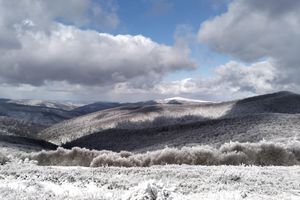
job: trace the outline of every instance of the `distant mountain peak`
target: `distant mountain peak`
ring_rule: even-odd
[[[211,101],[207,101],[195,99],[186,98],[182,97],[178,97],[179,96],[175,97],[168,98],[161,100],[157,100],[158,103],[166,103],[170,104],[183,103],[212,103]]]
[[[30,106],[36,106],[52,108],[67,110],[71,110],[80,106],[79,104],[75,104],[68,102],[63,102],[51,100],[47,100],[31,99],[11,99],[7,101],[7,103],[11,103],[16,104]]]

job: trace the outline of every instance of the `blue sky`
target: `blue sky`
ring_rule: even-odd
[[[192,33],[196,35],[202,22],[223,12],[227,9],[226,1],[222,0],[175,0],[171,1],[161,0],[129,0],[131,1],[117,0],[118,8],[118,12],[121,20],[120,25],[117,29],[112,31],[113,34],[127,34],[136,35],[141,34],[152,39],[157,42],[169,45],[175,44],[174,35],[178,26],[187,26],[191,29]],[[197,71],[182,71],[169,75],[164,79],[169,80],[175,80],[179,78],[200,76],[199,75],[207,76],[211,75],[215,67],[230,60],[229,56],[211,51],[205,44],[189,44],[192,51],[191,56],[198,61]]]
[[[141,35],[151,38],[154,41],[163,44],[172,45],[176,42],[174,36],[179,26],[186,26],[189,30],[185,34],[193,34],[196,40],[197,33],[201,23],[218,15],[226,11],[229,1],[223,0],[117,0],[112,3],[117,11],[120,21],[118,26],[112,29],[103,29],[91,26],[85,27],[85,29],[94,29],[100,32],[106,31],[105,32],[116,35],[118,34]],[[194,78],[198,76],[208,77],[212,75],[214,68],[229,61],[232,57],[212,51],[207,45],[199,43],[195,41],[189,41],[188,44],[191,51],[191,57],[197,61],[197,68],[194,70],[180,71],[169,74],[163,78],[165,81],[169,81],[181,79],[188,77]],[[104,1],[94,0],[94,3],[100,3]]]
[[[112,29],[108,28],[89,26],[85,26],[84,29],[93,29],[101,32],[105,32],[116,35],[121,34],[138,35],[142,35],[150,38],[154,41],[163,44],[172,45],[176,42],[174,36],[179,26],[188,26],[189,32],[182,34],[192,34],[195,38],[201,23],[223,12],[227,9],[227,1],[221,0],[148,0],[118,0],[112,2],[118,14],[120,20],[118,26]],[[228,55],[218,53],[210,50],[209,46],[193,41],[189,41],[188,44],[191,51],[191,57],[197,61],[197,69],[192,71],[181,71],[167,75],[163,80],[170,81],[186,77],[211,76],[215,67],[220,65],[230,60]],[[93,0],[96,4],[104,1]]]
[[[300,73],[298,52],[300,51],[300,1],[290,0],[141,0],[21,0],[0,0],[0,97],[24,99],[43,99],[85,101],[140,101],[178,96],[216,101],[222,101],[285,90],[300,92]]]
[[[121,21],[120,28],[117,29],[117,33],[126,34],[141,34],[154,40],[160,43],[164,43],[170,45],[174,43],[173,36],[177,26],[183,24],[190,25],[196,33],[200,26],[201,22],[218,14],[223,12],[226,8],[226,5],[208,0],[184,0],[186,1],[178,0],[169,1],[161,0],[129,0],[131,1],[118,0],[118,11]]]

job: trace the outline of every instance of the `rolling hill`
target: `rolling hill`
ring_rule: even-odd
[[[32,101],[28,100],[24,102],[24,101],[5,99],[0,99],[0,144],[4,143],[6,147],[10,144],[15,147],[19,147],[22,146],[26,149],[36,148],[40,150],[43,145],[36,145],[37,143],[33,143],[32,140],[37,139],[37,133],[46,128],[54,124],[80,115],[79,113],[62,109],[53,108],[53,104],[44,105],[46,101],[40,102]],[[64,106],[61,103],[60,106]]]
[[[245,142],[257,142],[264,139],[268,141],[281,142],[293,141],[300,138],[300,114],[280,114],[267,113],[263,114],[257,114],[245,116],[237,118],[226,118],[183,124],[165,126],[154,128],[128,129],[110,129],[87,135],[67,143],[62,146],[66,148],[71,148],[76,146],[88,148],[90,149],[120,151],[124,150],[141,152],[149,150],[154,150],[161,149],[167,146],[172,147],[180,147],[198,145],[200,144],[205,145],[218,146],[226,142],[234,141]]]
[[[55,150],[57,147],[57,145],[44,141],[30,138],[26,137],[15,136],[5,135],[0,135],[0,145],[1,153],[5,153],[11,155],[18,154],[21,152],[31,152],[45,150]]]
[[[22,105],[33,106],[44,107],[60,109],[65,110],[69,110],[69,111],[77,108],[81,106],[80,104],[75,104],[68,102],[53,101],[47,100],[28,99],[20,99],[14,100],[16,99],[11,99],[7,102],[10,103]]]
[[[94,102],[96,103],[89,104],[75,108],[75,109],[72,111],[80,113],[82,115],[88,114],[103,110],[110,109],[123,106],[138,106],[153,105],[157,103],[156,101],[148,101],[146,102],[126,103],[112,102]]]
[[[118,127],[126,127],[128,123],[133,122],[154,121],[157,117],[160,120],[156,120],[157,124],[152,125],[158,126],[167,125],[175,123],[185,123],[190,121],[211,119],[220,117],[227,114],[226,113],[231,107],[233,103],[229,103],[215,104],[206,104],[201,103],[195,104],[173,104],[135,105],[123,106],[92,113],[64,121],[61,123],[56,124],[42,131],[38,134],[39,138],[48,141],[59,144],[73,140],[83,136],[98,132],[102,130]],[[169,120],[170,117],[174,120]]]
[[[170,97],[172,98],[168,98],[161,100],[156,100],[157,103],[167,103],[171,104],[174,103],[172,104],[176,103],[174,104],[178,103],[176,104],[189,103],[213,103],[209,101],[205,101],[196,99],[192,99],[180,97]]]
[[[49,126],[67,119],[71,119],[72,118],[80,115],[79,113],[72,111],[65,110],[61,109],[39,106],[25,105],[11,102],[11,100],[7,99],[0,99],[0,116],[3,116],[32,123]]]
[[[297,137],[299,128],[298,124],[299,119],[297,114],[300,113],[300,95],[289,92],[278,92],[234,101],[218,103],[186,103],[176,104],[160,103],[152,105],[124,106],[105,110],[74,118],[54,125],[42,131],[38,134],[38,138],[57,144],[67,143],[67,147],[76,146],[84,146],[92,148],[103,149],[107,148],[116,149],[114,146],[123,146],[120,142],[125,141],[130,145],[134,146],[140,143],[141,147],[123,147],[126,149],[139,149],[143,146],[152,146],[177,145],[181,146],[185,144],[198,143],[217,143],[231,140],[256,141],[264,138],[275,140],[281,138],[288,138]],[[149,143],[142,142],[137,138],[144,138],[148,141],[154,141]]]
[[[0,116],[0,135],[8,135],[25,137],[34,138],[36,137],[37,133],[44,129],[48,127],[47,125],[38,124],[25,121],[8,117]]]

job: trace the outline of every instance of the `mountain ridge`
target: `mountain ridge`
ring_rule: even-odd
[[[142,151],[157,149],[166,146],[183,146],[197,144],[210,144],[215,145],[233,140],[244,142],[249,141],[256,142],[262,139],[267,139],[273,141],[285,141],[294,139],[299,140],[300,120],[300,94],[284,91],[241,99],[233,101],[215,103],[213,102],[204,102],[158,103],[154,101],[120,104],[116,103],[113,108],[92,112],[93,104],[82,108],[88,110],[88,114],[78,111],[67,111],[55,108],[48,108],[36,106],[28,106],[11,103],[7,103],[7,99],[0,99],[0,136],[4,138],[14,138],[19,142],[19,138],[25,138],[48,142],[49,144],[58,145],[68,148],[76,146],[101,150],[105,149],[119,151],[119,150]],[[51,123],[35,123],[35,118],[49,119]],[[94,109],[98,110],[103,104],[96,104]],[[63,118],[64,114],[68,118]],[[12,140],[6,139],[6,142]]]
[[[153,121],[158,123],[152,124],[155,126],[167,126],[178,123],[188,123],[196,121],[205,121],[223,118],[237,118],[249,115],[268,113],[274,113],[291,114],[300,113],[300,95],[294,93],[282,92],[281,92],[247,98],[240,100],[219,103],[177,104],[161,104],[132,106],[123,106],[92,113],[62,122],[52,126],[49,128],[44,130],[39,133],[40,138],[57,144],[68,142],[87,135],[103,131],[107,129],[118,128],[122,123],[125,127],[127,123],[134,122],[143,123],[141,122]]]

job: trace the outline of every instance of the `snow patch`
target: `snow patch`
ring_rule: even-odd
[[[151,181],[146,181],[133,188],[123,196],[122,200],[169,200],[173,200],[175,196],[171,190],[165,187],[163,183],[161,182],[157,182],[153,180],[149,180]]]

